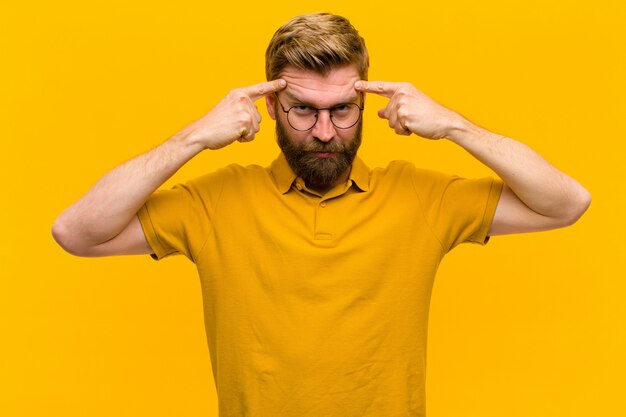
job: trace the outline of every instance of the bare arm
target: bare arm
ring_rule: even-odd
[[[489,233],[493,235],[547,230],[573,224],[588,208],[591,198],[587,190],[571,177],[560,171],[527,146],[517,141],[488,131],[475,125],[458,114],[436,102],[408,83],[372,82],[360,81],[354,86],[357,90],[375,93],[389,98],[389,104],[379,111],[379,116],[387,120],[396,133],[404,135],[416,134],[429,139],[439,139],[446,138],[461,146],[500,176],[505,184]]]
[[[102,177],[85,195],[61,214],[54,223],[52,230],[53,237],[66,251],[79,256],[99,256],[150,253],[151,249],[146,240],[136,214],[151,194],[190,159],[205,149],[218,149],[236,141],[251,141],[258,131],[261,118],[253,102],[267,94],[282,89],[287,84],[282,80],[276,80],[232,91],[208,113],[156,148],[137,157],[115,168]]]
[[[448,136],[449,140],[457,143],[499,175],[505,184],[491,227],[489,234],[496,235],[547,230],[571,225],[579,219],[589,206],[591,199],[589,192],[574,179],[556,168],[529,147],[510,138],[495,134],[479,127],[463,119],[459,124]]]
[[[177,135],[156,148],[129,161],[115,168],[102,177],[85,195],[61,214],[53,225],[52,232],[55,239],[64,249],[73,254],[81,256],[101,256],[111,254],[136,253],[149,253],[150,249],[140,228],[136,213],[154,191],[184,164],[203,149],[202,145],[189,139],[188,135]],[[122,233],[130,224],[131,226],[126,233]]]
[[[505,183],[489,234],[496,235],[554,229],[574,224],[584,213],[591,202],[591,197],[588,191],[573,178],[557,169],[529,147],[518,141],[485,130],[467,121],[463,121],[449,135],[449,139],[462,147],[496,172]]]

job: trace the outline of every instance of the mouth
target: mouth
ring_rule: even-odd
[[[314,155],[319,158],[329,158],[335,155],[337,153],[333,152],[313,152]]]

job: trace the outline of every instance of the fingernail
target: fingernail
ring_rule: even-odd
[[[363,85],[364,84],[360,81],[357,81],[354,86],[354,87],[358,89],[362,87]]]
[[[285,80],[281,79],[279,81],[279,86],[284,87],[285,87],[287,83],[286,82]]]

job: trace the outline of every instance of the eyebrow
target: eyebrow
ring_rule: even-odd
[[[299,103],[309,106],[314,107],[311,103],[306,100],[302,100],[295,95],[289,91],[285,90],[285,94],[292,100]],[[358,98],[358,94],[356,94],[347,100],[338,102],[332,106],[329,107],[334,107],[340,104],[349,103],[355,103]]]

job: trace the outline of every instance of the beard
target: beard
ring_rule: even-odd
[[[289,137],[280,120],[276,120],[276,132],[278,144],[291,168],[297,176],[301,177],[309,187],[323,189],[332,187],[344,173],[350,169],[361,143],[362,129],[362,119],[358,122],[354,136],[346,143],[333,139],[327,142],[323,142],[316,139],[310,143],[298,143]],[[332,156],[324,158],[315,156],[315,152],[333,152]]]

